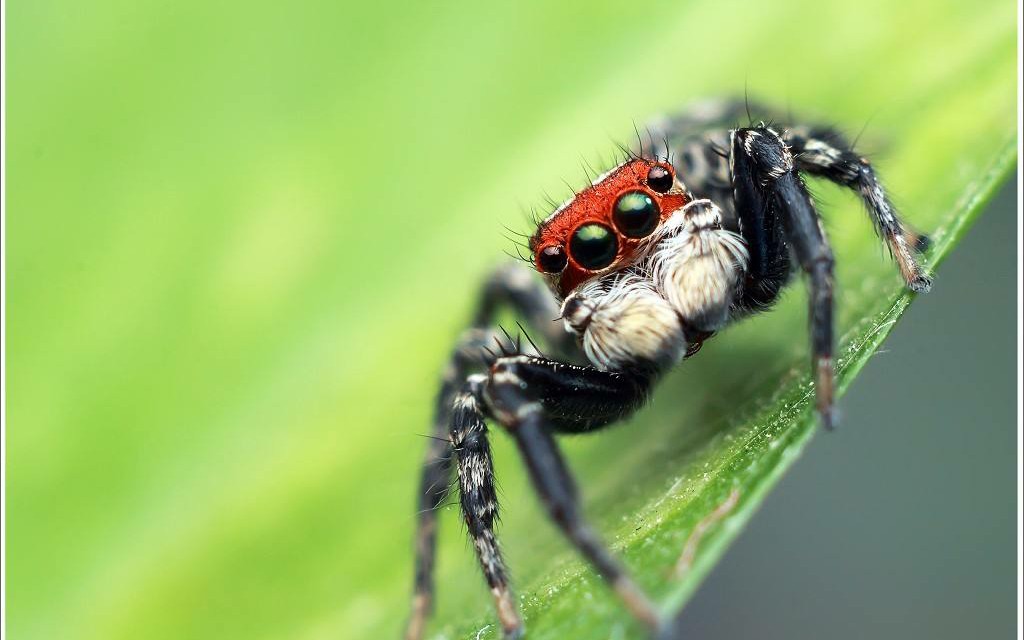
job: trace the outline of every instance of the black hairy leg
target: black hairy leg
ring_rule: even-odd
[[[427,452],[421,470],[417,504],[417,528],[415,538],[415,567],[412,612],[406,629],[406,639],[413,640],[422,637],[425,622],[433,608],[434,592],[433,576],[436,548],[437,510],[447,496],[451,474],[453,448],[450,422],[456,397],[472,371],[482,368],[493,360],[489,353],[504,336],[492,324],[499,308],[508,307],[519,315],[557,353],[572,358],[577,348],[558,321],[559,310],[550,292],[523,267],[513,264],[498,268],[485,282],[473,325],[461,335],[450,357],[435,404],[434,419]],[[502,601],[510,600],[510,596],[502,595]]]
[[[770,192],[766,190],[764,181],[755,159],[744,147],[742,140],[744,130],[738,130],[731,146],[728,158],[734,202],[739,229],[747,244],[749,259],[746,276],[742,291],[734,305],[735,312],[741,314],[759,311],[767,308],[775,302],[780,292],[789,279],[791,268],[790,248],[779,220],[779,211]]]
[[[432,611],[434,587],[433,576],[436,546],[437,524],[437,510],[447,497],[452,465],[452,446],[449,434],[449,422],[455,396],[469,372],[479,364],[481,350],[490,346],[492,334],[485,329],[471,328],[462,335],[450,358],[435,405],[433,425],[425,458],[422,466],[417,501],[417,526],[415,538],[415,570],[412,609],[405,637],[410,640],[421,638],[426,619]]]
[[[653,603],[629,576],[584,518],[580,507],[577,489],[551,433],[558,431],[578,431],[610,424],[629,415],[646,400],[653,378],[638,372],[612,372],[566,364],[544,358],[520,356],[497,359],[484,385],[484,396],[492,416],[512,434],[523,457],[533,484],[549,515],[567,538],[594,567],[635,617],[653,631],[659,628],[659,616]],[[604,401],[590,405],[586,416],[565,411],[571,408],[566,402],[582,390],[604,390]]]
[[[760,104],[740,99],[712,100],[695,104],[688,111],[656,120],[647,129],[647,139],[640,142],[639,153],[648,157],[666,157],[671,159],[683,181],[698,197],[709,198],[742,220],[743,214],[739,195],[733,191],[736,186],[730,163],[730,134],[742,121],[754,129],[754,115],[772,115],[773,111]],[[918,293],[930,289],[931,279],[914,254],[924,253],[929,245],[929,237],[913,230],[901,219],[870,161],[854,149],[854,145],[836,128],[817,124],[780,124],[787,121],[772,117],[782,138],[789,147],[798,171],[826,179],[855,191],[864,203],[871,218],[896,262],[908,287]],[[770,279],[763,284],[770,290],[763,292],[753,291],[749,306],[756,309],[760,298],[771,297],[771,290],[785,269],[769,261],[766,265]]]
[[[809,278],[809,316],[811,340],[812,364],[816,387],[817,409],[824,425],[830,428],[834,423],[833,409],[834,379],[833,255],[819,217],[794,162],[793,157],[780,135],[767,126],[734,130],[731,152],[734,180],[755,195],[753,201],[778,220],[785,240],[799,265]]]
[[[435,485],[419,497],[435,507],[443,498],[447,467],[440,463],[454,455],[462,513],[482,571],[493,596],[505,639],[519,638],[524,628],[508,581],[508,574],[494,529],[499,512],[485,418],[494,419],[514,436],[534,485],[550,515],[569,540],[591,562],[636,617],[653,630],[659,621],[654,604],[633,582],[584,519],[580,509],[577,489],[553,440],[551,433],[593,431],[627,417],[646,401],[654,376],[640,371],[612,372],[532,355],[513,354],[514,346],[500,346],[502,355],[494,359],[487,373],[467,375],[461,387],[450,395],[450,410],[444,413],[448,418],[449,448],[435,447],[424,471],[424,483],[430,478]],[[434,555],[436,512],[430,507],[420,512],[421,526],[418,537],[416,587],[407,638],[421,638],[433,593],[431,577]],[[455,362],[469,355],[456,349]],[[463,345],[474,344],[470,338]]]
[[[858,154],[840,132],[827,127],[798,126],[787,129],[783,134],[783,139],[790,147],[798,170],[821,177],[856,191],[864,203],[875,225],[894,258],[908,287],[917,293],[930,290],[931,280],[914,255],[926,251],[929,245],[928,237],[913,231],[901,220],[870,162]]]

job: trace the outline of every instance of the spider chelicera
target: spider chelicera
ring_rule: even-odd
[[[534,486],[551,518],[620,598],[625,607],[656,634],[670,638],[672,628],[584,519],[572,478],[553,435],[590,432],[622,420],[642,406],[659,377],[729,323],[770,307],[798,268],[808,276],[812,365],[818,414],[826,427],[833,423],[833,254],[802,175],[821,177],[854,190],[862,200],[910,290],[927,292],[931,281],[915,257],[929,242],[901,222],[870,163],[831,127],[801,125],[782,127],[750,122],[742,101],[703,102],[676,116],[659,119],[648,127],[650,143],[641,141],[621,162],[544,219],[529,240],[532,262],[543,278],[518,265],[500,268],[486,282],[472,326],[463,333],[452,354],[437,401],[433,433],[420,484],[413,611],[406,632],[407,640],[420,639],[432,604],[437,509],[446,495],[452,465],[457,472],[461,509],[506,638],[519,638],[524,630],[494,529],[498,509],[486,423],[489,419],[509,432],[520,450]],[[544,356],[537,348],[523,350],[492,325],[497,311],[504,306],[516,312],[557,357]]]

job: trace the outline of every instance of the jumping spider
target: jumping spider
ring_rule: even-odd
[[[763,122],[739,128],[745,105],[732,101],[699,104],[682,114],[654,121],[648,128],[650,142],[640,141],[618,166],[599,177],[542,221],[528,242],[532,260],[548,287],[519,265],[498,269],[485,284],[476,316],[455,347],[437,400],[434,434],[421,475],[413,607],[406,640],[420,639],[432,602],[437,508],[446,494],[452,463],[457,469],[461,509],[506,638],[520,638],[524,631],[494,530],[498,508],[485,420],[491,419],[512,434],[549,516],[610,586],[630,612],[656,634],[671,634],[653,602],[634,582],[582,516],[576,489],[553,435],[594,431],[622,420],[642,406],[661,375],[731,322],[771,307],[797,267],[808,275],[812,364],[818,416],[827,427],[833,423],[833,255],[803,176],[821,177],[854,190],[862,200],[910,290],[926,292],[931,282],[913,254],[925,251],[928,239],[902,224],[871,166],[834,128],[802,125],[777,128]],[[506,306],[517,312],[560,358],[507,345],[492,325],[498,308]],[[499,353],[487,349],[498,341]]]

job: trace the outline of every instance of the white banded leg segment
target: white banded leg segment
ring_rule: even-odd
[[[455,396],[452,409],[450,437],[455,454],[462,513],[484,576],[495,599],[495,606],[506,638],[517,638],[521,635],[523,626],[508,583],[508,575],[494,530],[498,514],[498,504],[494,481],[493,464],[487,436],[487,431],[477,396],[484,376],[470,376],[463,390]]]

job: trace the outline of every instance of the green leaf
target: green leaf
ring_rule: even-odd
[[[646,118],[700,97],[743,94],[858,132],[907,218],[937,241],[927,260],[933,267],[949,252],[1016,161],[1015,7],[1005,2],[727,3],[457,5],[430,3],[221,3],[148,1],[128,3],[21,3],[8,6],[7,201],[7,563],[9,632],[17,638],[396,638],[407,613],[416,476],[439,370],[472,305],[477,284],[506,248],[500,225],[520,226],[519,209],[582,178],[578,159],[606,156]],[[776,310],[728,330],[665,380],[649,407],[627,425],[564,443],[595,523],[643,584],[670,609],[684,602],[815,430],[809,413],[804,292],[796,285]],[[494,435],[504,520],[500,530],[532,639],[642,636],[641,631],[541,515],[508,439]],[[838,260],[842,388],[846,387],[910,302],[854,197],[831,187],[815,184]],[[496,637],[490,601],[454,511],[442,515],[436,637]],[[679,582],[667,576],[694,528],[735,491],[738,503],[700,537],[690,572]]]

